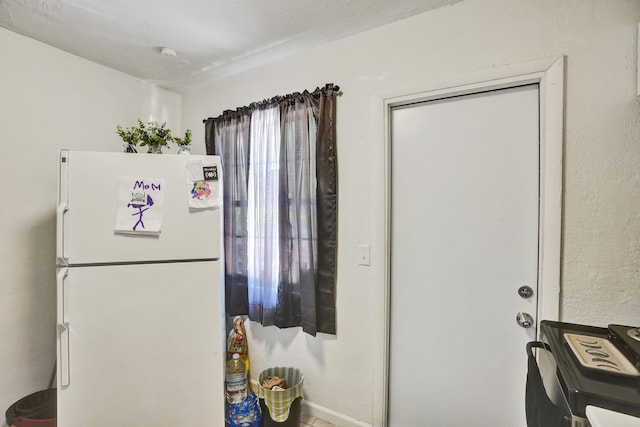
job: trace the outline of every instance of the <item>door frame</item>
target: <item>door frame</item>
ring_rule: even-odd
[[[401,94],[391,94],[382,98],[384,113],[384,189],[385,193],[384,234],[384,289],[379,301],[382,313],[381,340],[373,364],[381,369],[374,369],[373,393],[374,409],[373,420],[375,426],[387,426],[388,411],[390,320],[391,262],[391,109],[397,106],[530,84],[538,84],[540,100],[540,187],[539,214],[538,282],[536,324],[538,335],[540,319],[558,320],[559,316],[561,239],[563,163],[564,109],[564,55],[477,73],[469,79],[438,83],[434,86],[405,92]]]

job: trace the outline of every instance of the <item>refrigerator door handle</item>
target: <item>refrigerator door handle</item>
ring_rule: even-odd
[[[60,380],[61,386],[69,386],[70,382],[69,367],[69,332],[68,323],[64,322],[59,324],[60,342],[60,350],[59,361],[60,365],[59,370]]]
[[[62,203],[58,205],[56,215],[56,257],[59,265],[68,265],[68,259],[64,255],[64,215],[67,211],[68,207],[66,203]]]
[[[68,274],[68,268],[63,268],[59,270],[57,278],[57,319],[59,338],[58,373],[61,386],[67,386],[70,384],[69,365],[69,323],[64,321],[64,286],[65,280]]]

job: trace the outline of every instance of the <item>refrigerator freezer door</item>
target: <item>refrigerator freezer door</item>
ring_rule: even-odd
[[[224,426],[224,322],[220,282],[221,270],[219,261],[81,267],[60,268],[58,291],[58,354],[64,356],[58,366],[58,427],[175,426],[187,425]]]
[[[204,156],[85,152],[61,150],[60,154],[57,220],[57,256],[59,265],[73,265],[103,263],[122,263],[146,261],[200,259],[219,259],[221,252],[221,208],[196,209],[189,206],[190,193],[187,182],[186,167],[194,162],[202,162],[203,167],[215,167],[220,171],[219,156]],[[149,179],[162,180],[162,206],[153,206],[153,214],[161,217],[161,229],[158,235],[125,234],[116,232],[116,219],[119,211],[136,218],[136,209],[123,204],[119,192],[123,177],[139,179],[149,186]],[[209,183],[222,189],[222,181]]]

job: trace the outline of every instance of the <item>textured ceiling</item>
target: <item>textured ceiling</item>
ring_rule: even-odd
[[[0,26],[79,56],[142,79],[175,89],[206,81],[215,80],[282,57],[423,12],[455,3],[462,0],[0,0]],[[167,47],[177,52],[175,57],[161,55],[162,47]]]

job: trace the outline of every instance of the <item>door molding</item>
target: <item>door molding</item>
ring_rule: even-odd
[[[560,56],[476,73],[466,80],[439,83],[434,87],[408,91],[402,94],[390,94],[382,98],[384,113],[384,166],[385,204],[384,223],[385,227],[384,244],[384,287],[380,300],[383,315],[379,331],[383,331],[374,358],[374,389],[373,393],[374,411],[373,416],[374,426],[387,426],[389,373],[391,257],[390,247],[391,239],[391,109],[397,106],[530,84],[538,84],[540,96],[540,184],[538,251],[538,285],[536,323],[538,334],[540,319],[559,320],[561,238],[563,138],[564,130],[564,56]]]

